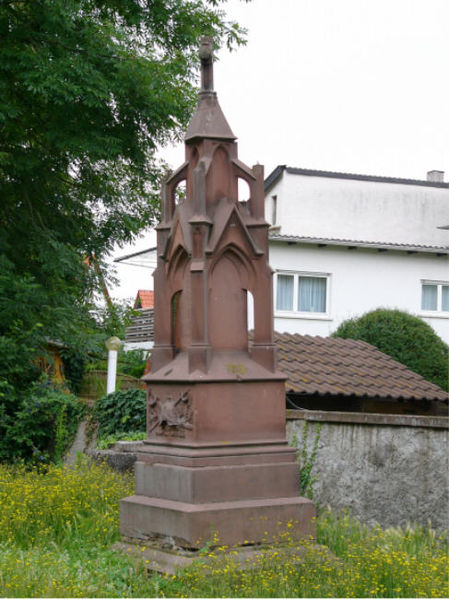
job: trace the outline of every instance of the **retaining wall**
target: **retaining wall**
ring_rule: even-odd
[[[449,418],[439,417],[287,410],[287,436],[291,442],[295,434],[299,450],[303,445],[303,426],[307,425],[307,438],[305,442],[309,455],[320,424],[321,428],[316,457],[312,473],[318,479],[314,485],[314,501],[321,506],[328,505],[335,509],[348,508],[352,514],[367,524],[372,525],[377,522],[383,526],[403,526],[410,522],[427,525],[429,521],[436,530],[449,529],[449,503],[448,440]]]

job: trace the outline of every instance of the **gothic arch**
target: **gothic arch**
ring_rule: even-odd
[[[211,190],[213,194],[213,202],[214,204],[223,198],[232,198],[237,195],[237,191],[234,188],[234,183],[231,174],[232,174],[231,163],[228,148],[221,143],[214,148],[212,156],[212,164],[213,168],[210,168],[207,175],[207,180],[210,185],[211,183]]]
[[[232,351],[247,351],[248,344],[247,327],[247,291],[250,286],[250,277],[251,267],[236,246],[226,246],[219,254],[213,264],[210,271],[208,295],[209,335],[211,345],[216,349]]]
[[[253,264],[248,259],[245,253],[235,244],[228,244],[220,249],[217,253],[210,267],[211,279],[212,281],[213,274],[216,267],[221,260],[226,257],[234,263],[240,275],[240,281],[242,289],[248,290],[253,293],[255,278],[255,270]]]
[[[184,247],[179,244],[174,251],[168,265],[168,270],[167,275],[169,287],[172,294],[181,289],[185,283],[185,270],[189,260],[188,255]]]

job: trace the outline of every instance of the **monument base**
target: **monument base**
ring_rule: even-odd
[[[172,546],[168,543],[161,540],[149,539],[145,542],[123,537],[122,541],[115,543],[113,549],[126,554],[142,563],[148,572],[173,575],[186,568],[201,563],[205,572],[229,565],[240,570],[260,567],[264,559],[269,561],[283,559],[291,560],[293,556],[300,559],[306,550],[306,546],[283,543],[270,545],[266,544],[228,547],[221,547],[213,549],[191,551]]]
[[[275,539],[282,525],[287,526],[292,537],[299,539],[315,535],[314,519],[315,509],[311,501],[303,497],[244,500],[196,505],[144,496],[131,496],[121,501],[121,531],[124,536],[144,540],[153,534],[164,535],[173,539],[176,544],[182,547],[196,547],[209,543],[214,537],[219,545],[235,545],[243,542],[254,543]]]
[[[152,445],[147,442],[139,453],[135,467],[136,475],[136,494],[121,501],[121,533],[126,537],[144,541],[155,536],[171,539],[179,548],[196,549],[214,540],[214,545],[240,545],[251,543],[273,542],[278,536],[282,526],[287,527],[291,537],[297,540],[315,535],[315,507],[311,501],[298,495],[299,468],[296,462],[296,452],[285,443],[257,444],[229,447],[190,448]]]

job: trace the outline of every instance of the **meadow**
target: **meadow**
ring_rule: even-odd
[[[74,467],[49,466],[39,470],[19,465],[12,466],[0,465],[0,595],[6,597],[366,597],[449,597],[447,540],[430,529],[415,527],[382,529],[365,527],[345,513],[335,514],[328,510],[322,511],[317,521],[317,541],[305,540],[301,554],[286,557],[274,547],[259,557],[255,567],[245,570],[237,568],[231,554],[223,548],[204,547],[200,563],[172,576],[146,575],[144,563],[112,550],[111,545],[119,539],[119,499],[133,493],[133,476],[119,474],[83,459]],[[287,522],[278,536],[284,547],[292,545]]]

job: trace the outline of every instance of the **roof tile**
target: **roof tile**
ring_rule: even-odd
[[[134,306],[135,309],[146,309],[154,307],[154,292],[150,290],[138,290]]]
[[[405,366],[366,342],[357,340],[284,333],[275,332],[275,342],[277,347],[278,369],[289,377],[286,383],[287,391],[305,394],[325,394],[377,398],[436,400],[448,401],[449,394],[439,387],[425,379]]]

